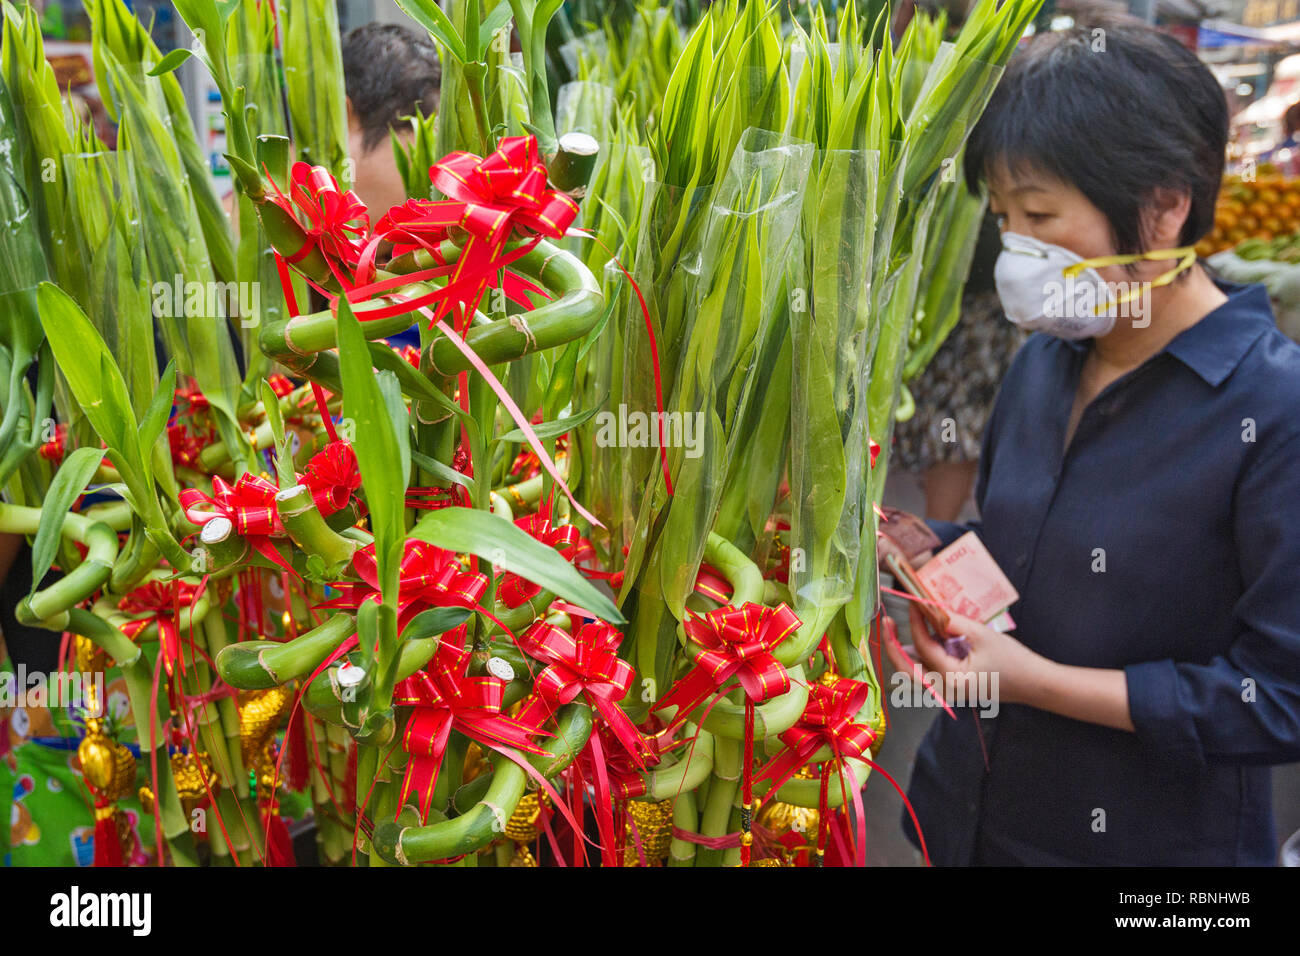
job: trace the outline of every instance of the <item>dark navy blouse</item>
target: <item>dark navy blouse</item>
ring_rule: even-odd
[[[985,434],[976,494],[982,520],[969,526],[931,524],[946,543],[973,526],[1022,596],[1011,609],[1018,639],[1048,659],[1070,665],[1125,669],[1134,734],[1085,723],[1026,706],[1003,704],[996,718],[959,708],[956,722],[940,712],[917,756],[909,791],[935,864],[1018,862],[1028,864],[1271,865],[1276,857],[1269,764],[1300,761],[1300,348],[1276,330],[1264,287],[1218,284],[1230,300],[1178,336],[1163,351],[1109,386],[1084,410],[1068,451],[1062,446],[1087,345],[1036,333],[1019,351],[1003,383]]]

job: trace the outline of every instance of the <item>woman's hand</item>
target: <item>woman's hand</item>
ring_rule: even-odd
[[[1027,703],[1030,689],[1038,683],[1043,667],[1051,663],[1026,647],[1019,641],[984,624],[950,612],[949,636],[965,636],[969,651],[968,657],[961,659],[947,653],[941,640],[933,634],[915,602],[909,602],[910,623],[914,646],[923,671],[940,675],[944,699],[952,704],[959,684],[967,704],[976,704],[969,696],[977,692],[995,694],[1002,703]],[[895,668],[910,674],[913,668],[899,648],[886,641],[888,655]]]
[[[960,684],[967,705],[987,706],[991,701],[971,700],[972,695],[987,693],[1001,703],[1023,704],[1071,718],[1131,732],[1135,730],[1128,703],[1126,673],[1121,669],[1085,668],[1053,662],[1026,647],[1023,643],[986,625],[950,612],[949,633],[965,636],[970,654],[963,660],[946,653],[942,642],[933,634],[915,603],[908,603],[913,644],[923,672],[940,676],[944,699],[953,703]],[[894,642],[885,641],[886,650],[894,668],[913,675],[913,665]]]

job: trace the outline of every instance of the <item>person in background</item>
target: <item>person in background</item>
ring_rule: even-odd
[[[400,24],[370,23],[352,30],[343,41],[342,53],[347,101],[348,149],[354,164],[353,190],[369,209],[372,225],[391,207],[404,202],[408,198],[395,161],[390,140],[390,131],[408,145],[413,135],[407,119],[416,113],[428,116],[437,111],[442,71],[431,39]]]
[[[1296,138],[1300,131],[1300,101],[1288,107],[1283,116],[1283,125],[1284,137],[1266,157],[1266,161],[1274,163],[1282,174],[1288,176],[1300,175],[1300,139]]]
[[[354,178],[351,187],[368,209],[372,228],[389,208],[409,199],[392,151],[390,132],[408,146],[414,134],[406,119],[418,112],[427,116],[437,112],[440,92],[441,69],[434,46],[428,37],[399,24],[371,23],[352,30],[344,39],[342,52],[347,100],[349,152],[354,164]],[[386,340],[395,347],[419,346],[419,331],[415,326]]]

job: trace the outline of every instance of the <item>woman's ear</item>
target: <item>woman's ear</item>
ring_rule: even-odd
[[[1142,229],[1145,249],[1153,250],[1175,248],[1180,245],[1180,237],[1191,208],[1191,195],[1188,191],[1159,187],[1152,191],[1150,198],[1144,205],[1142,216]]]
[[[361,125],[350,97],[345,97],[346,107],[347,124],[349,131],[360,131]]]

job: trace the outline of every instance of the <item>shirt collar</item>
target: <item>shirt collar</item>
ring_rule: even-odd
[[[1213,387],[1217,387],[1232,373],[1258,338],[1275,325],[1267,290],[1260,284],[1242,285],[1215,278],[1214,282],[1229,300],[1213,310],[1194,325],[1178,334],[1162,351],[1175,357]],[[1089,340],[1065,342],[1075,350],[1083,353],[1089,346]]]

